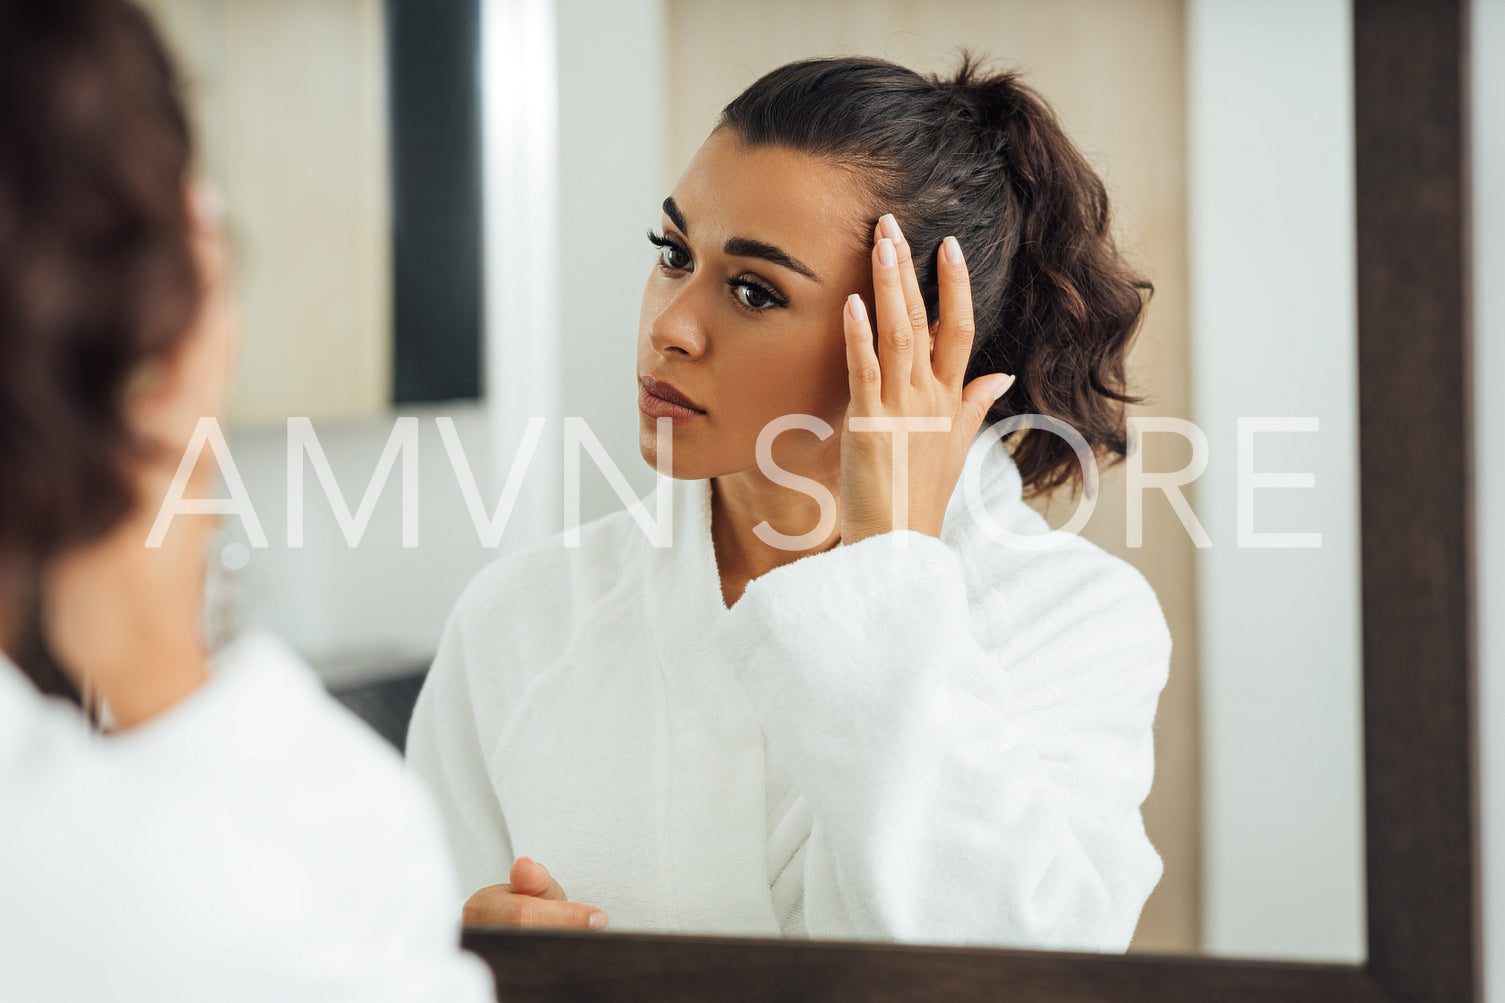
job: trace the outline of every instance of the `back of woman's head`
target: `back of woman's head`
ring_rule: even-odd
[[[148,361],[170,350],[188,330],[200,293],[183,190],[191,157],[189,131],[173,67],[145,15],[123,0],[0,0],[0,428],[0,569],[11,583],[31,581],[60,551],[102,536],[136,504],[128,471],[144,447],[130,435],[124,406],[132,376]]]
[[[966,380],[995,371],[1016,374],[1015,386],[994,407],[989,420],[1033,412],[1057,418],[1073,426],[1099,455],[1126,453],[1125,390],[1125,361],[1150,287],[1120,256],[1112,239],[1105,186],[1065,134],[1049,106],[1011,72],[987,74],[967,55],[954,77],[925,76],[887,61],[857,57],[806,60],[786,65],[763,76],[723,110],[720,124],[749,144],[788,147],[848,167],[871,198],[870,216],[892,211],[914,250],[916,271],[932,320],[937,310],[936,250],[945,236],[956,235],[968,262],[977,330]],[[1017,441],[1012,453],[1027,491],[1039,495],[1082,476],[1073,447],[1049,431],[1030,431]]]

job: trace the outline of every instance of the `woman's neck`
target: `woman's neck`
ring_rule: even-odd
[[[771,481],[756,469],[713,478],[711,497],[711,532],[726,605],[734,605],[748,583],[769,571],[808,555],[828,550],[839,543],[839,475],[834,467],[832,476],[809,476],[826,487],[835,503],[832,512],[838,515],[824,533],[817,533],[822,514],[819,500],[803,492]],[[765,526],[760,537],[758,527]]]

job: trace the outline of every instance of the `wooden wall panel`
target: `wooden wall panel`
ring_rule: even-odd
[[[391,233],[386,116],[386,81],[381,0],[302,0],[296,3],[268,3],[263,0],[146,0],[171,43],[188,80],[201,168],[224,192],[231,228],[242,345],[228,421],[236,425],[280,425],[290,414],[329,419],[364,418],[386,413],[389,398],[391,342]]]

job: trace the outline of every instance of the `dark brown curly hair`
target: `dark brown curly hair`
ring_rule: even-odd
[[[40,689],[79,701],[76,689],[50,657],[39,629],[38,580],[48,562],[63,551],[106,535],[135,505],[128,469],[146,447],[131,436],[124,408],[128,382],[144,363],[170,350],[188,331],[201,294],[184,194],[191,161],[190,132],[175,68],[145,13],[123,0],[0,0],[0,572],[20,636],[11,640],[13,656]]]
[[[1099,457],[1113,463],[1127,453],[1124,404],[1141,402],[1126,387],[1125,362],[1152,286],[1121,258],[1110,231],[1108,198],[1103,183],[1066,135],[1048,104],[1013,72],[985,73],[976,57],[965,53],[954,76],[923,75],[882,59],[855,57],[809,59],[784,65],[761,77],[724,109],[718,127],[731,129],[747,144],[784,146],[848,168],[873,200],[868,235],[879,213],[892,211],[914,250],[916,273],[932,319],[937,311],[936,249],[946,235],[956,235],[967,257],[977,329],[966,380],[992,372],[1011,372],[1017,381],[989,412],[989,423],[1017,414],[1042,413],[1076,428]],[[1070,443],[1047,431],[1024,429],[1013,433],[1012,453],[1028,495],[1046,494],[1069,482],[1080,486],[1083,473]]]

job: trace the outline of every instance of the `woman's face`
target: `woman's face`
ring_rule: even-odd
[[[855,291],[871,302],[870,229],[859,189],[848,171],[784,148],[745,146],[735,134],[719,129],[705,142],[664,204],[661,251],[646,282],[640,318],[637,366],[639,379],[668,383],[700,411],[669,407],[649,396],[640,396],[640,450],[649,464],[657,463],[657,414],[673,413],[672,476],[688,480],[719,476],[756,467],[757,437],[768,423],[787,414],[819,416],[837,432],[824,442],[811,432],[796,430],[778,436],[772,456],[780,467],[812,476],[834,467],[849,396],[841,314],[846,297]]]

